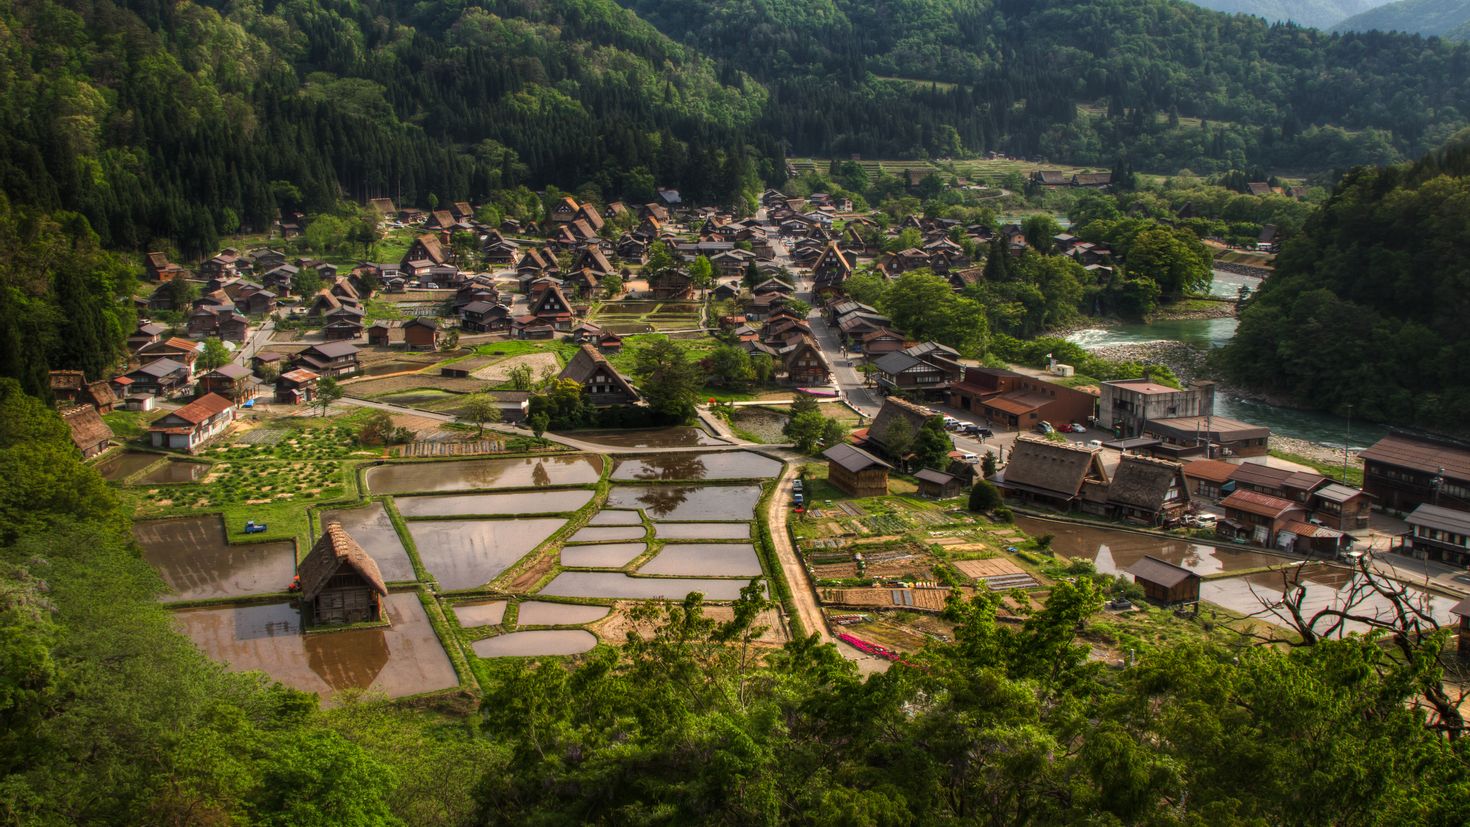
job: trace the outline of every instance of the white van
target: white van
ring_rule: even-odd
[[[974,452],[962,452],[960,459],[964,462],[973,464],[979,462],[979,458]]]

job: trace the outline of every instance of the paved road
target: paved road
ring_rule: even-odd
[[[264,321],[237,351],[233,362],[248,367],[248,362],[263,347],[269,343],[273,334],[275,322],[274,316],[269,316]]]

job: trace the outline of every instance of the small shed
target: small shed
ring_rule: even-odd
[[[962,482],[956,477],[947,473],[931,469],[922,469],[914,475],[918,483],[918,492],[920,496],[938,499],[944,499],[959,496]]]
[[[368,553],[352,538],[339,522],[329,522],[323,534],[300,565],[298,575],[303,608],[310,611],[310,622],[314,624],[343,624],[372,622],[384,619],[382,600],[388,593],[378,566]]]
[[[390,344],[390,324],[386,321],[380,320],[375,322],[367,328],[367,338],[369,346],[388,347]]]
[[[1151,601],[1165,605],[1199,602],[1201,577],[1190,570],[1150,556],[1145,556],[1126,570],[1143,589],[1147,598]]]
[[[845,443],[840,443],[825,450],[822,456],[828,460],[828,482],[852,496],[862,497],[887,495],[888,474],[892,466],[866,451]]]
[[[434,350],[438,347],[439,333],[438,323],[433,319],[421,317],[416,317],[404,323],[402,329],[405,344],[408,350]]]

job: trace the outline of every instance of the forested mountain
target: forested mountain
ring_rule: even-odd
[[[1463,264],[1463,251],[1470,248],[1470,227],[1464,219],[1470,206],[1470,139],[1470,134],[1416,164],[1353,170],[1278,256],[1275,272],[1244,310],[1237,336],[1222,354],[1226,372],[1239,383],[1293,399],[1310,407],[1346,411],[1377,421],[1419,425],[1454,432],[1467,431],[1465,413],[1470,407],[1470,278]]]
[[[1136,168],[1213,171],[1246,164],[1321,169],[1415,157],[1454,134],[1470,112],[1470,48],[1377,34],[1338,36],[1210,11],[1172,0],[910,0],[897,4],[855,0],[803,3],[781,0],[621,0],[660,29],[763,80],[772,91],[765,129],[791,142],[794,153],[853,152],[898,157],[995,148],[1081,163],[1107,164],[1126,153]]]
[[[1338,31],[1392,31],[1462,40],[1470,39],[1470,0],[1398,0],[1346,19],[1336,27]]]
[[[1383,4],[1386,0],[1189,0],[1196,5],[1221,12],[1247,14],[1261,17],[1272,22],[1293,22],[1301,25],[1325,30],[1350,17]]]
[[[460,4],[417,4],[399,0],[245,3],[124,0],[71,5],[44,0],[19,0],[0,9],[3,30],[26,35],[0,40],[0,75],[7,79],[0,106],[0,187],[15,201],[85,214],[105,245],[136,248],[159,236],[178,240],[187,255],[209,249],[218,233],[265,225],[279,208],[323,208],[343,197],[396,196],[409,203],[476,197],[517,182],[586,185],[651,197],[654,181],[678,184],[696,198],[726,199],[757,184],[760,139],[749,130],[765,103],[765,90],[736,71],[723,72],[607,0],[549,4],[506,0]]]

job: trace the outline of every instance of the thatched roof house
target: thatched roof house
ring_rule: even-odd
[[[558,376],[558,379],[571,379],[582,386],[590,402],[595,405],[609,405],[630,404],[638,401],[639,397],[635,389],[608,361],[593,345],[584,343]]]
[[[1101,450],[1075,443],[1053,442],[1039,437],[1023,434],[1018,437],[1000,482],[1005,494],[1065,508],[1076,506],[1083,495],[1084,487],[1090,484],[1106,486],[1108,482],[1107,471],[1101,463]]]
[[[1135,455],[1123,455],[1108,489],[1107,503],[1118,517],[1145,521],[1151,525],[1174,521],[1187,509],[1190,499],[1187,480],[1179,463]]]
[[[72,440],[84,459],[95,456],[106,450],[114,435],[111,429],[101,418],[96,409],[90,405],[78,405],[63,410],[60,415],[69,429]]]
[[[382,597],[387,597],[388,591],[376,562],[347,532],[339,522],[329,522],[323,534],[300,565],[298,571],[300,594],[304,605],[311,608],[313,623],[352,623],[376,621],[382,618]]]

